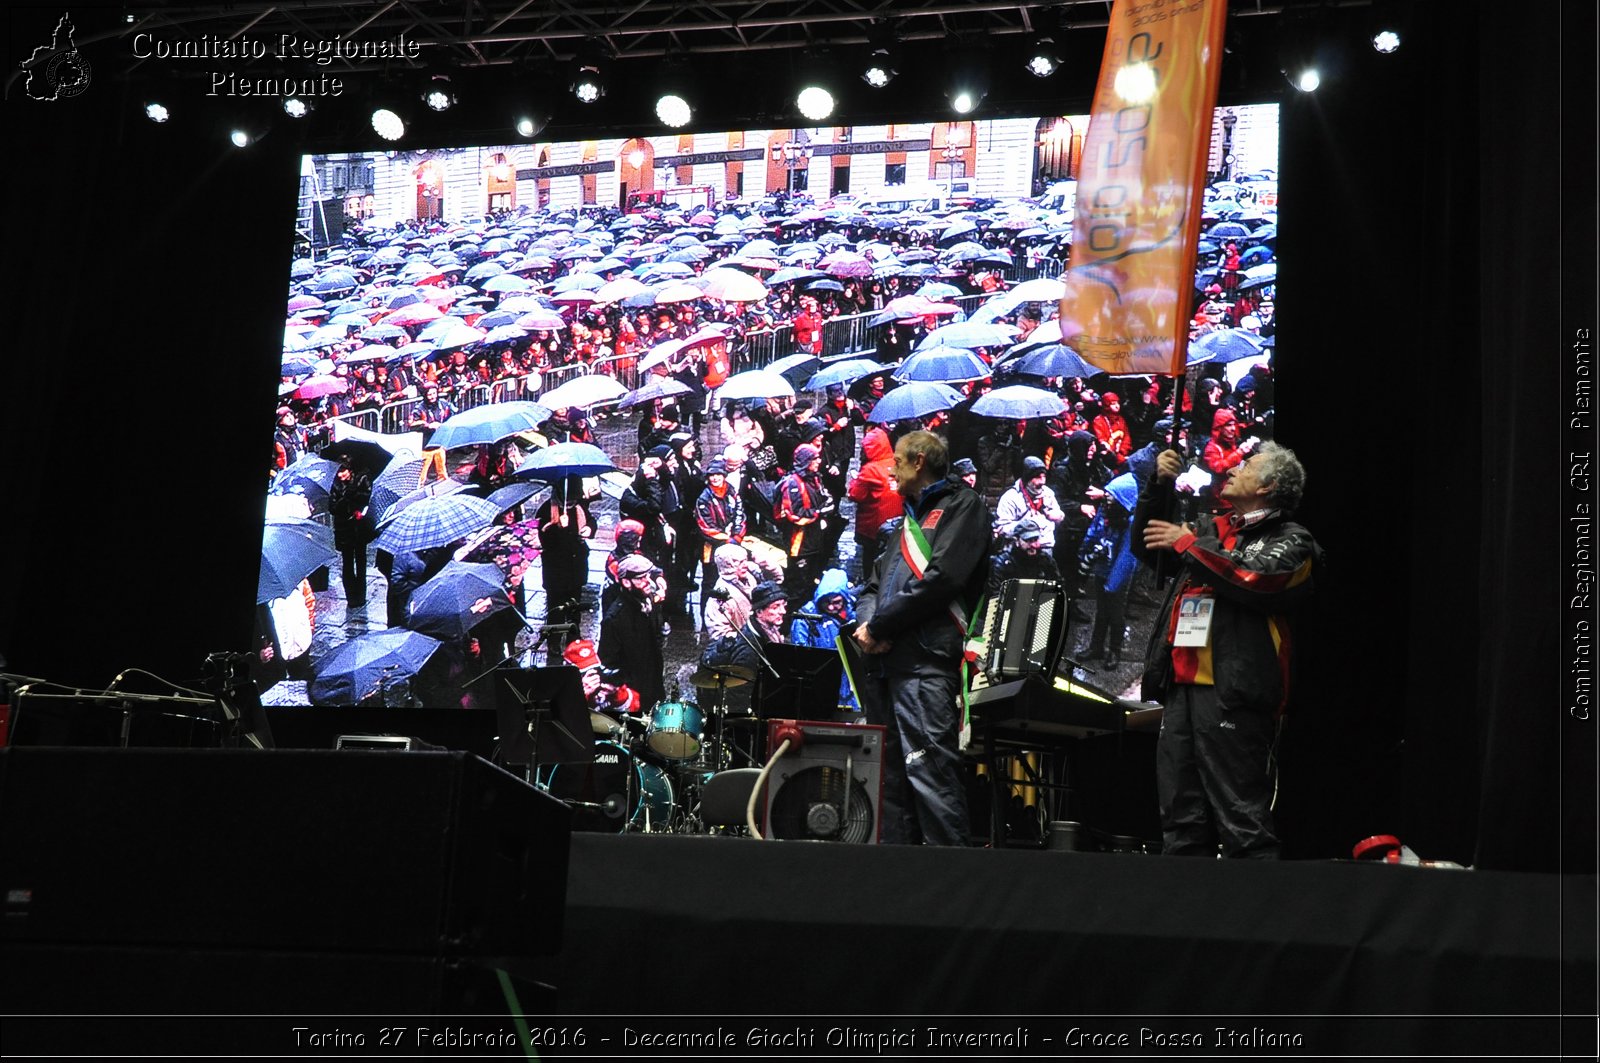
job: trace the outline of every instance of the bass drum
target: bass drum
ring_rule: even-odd
[[[621,832],[629,829],[650,832],[665,832],[669,828],[675,805],[671,781],[661,768],[638,760],[621,745],[609,741],[595,743],[595,758],[592,764],[562,764],[539,769],[538,784],[553,796],[575,804],[573,830],[592,832]]]

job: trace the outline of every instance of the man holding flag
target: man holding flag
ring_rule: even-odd
[[[965,721],[963,691],[966,633],[987,577],[991,517],[978,493],[959,480],[947,478],[949,454],[944,440],[929,431],[913,431],[902,438],[895,449],[892,476],[904,505],[904,518],[870,571],[858,607],[854,642],[867,657],[851,672],[867,721],[887,728],[883,757],[883,839],[884,843],[966,845],[969,831],[960,747]]]

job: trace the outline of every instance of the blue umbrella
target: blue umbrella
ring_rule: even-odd
[[[486,495],[486,499],[495,505],[502,514],[525,502],[546,488],[543,484],[532,480],[524,482],[514,482],[498,488]]]
[[[1222,363],[1235,361],[1259,355],[1262,349],[1262,338],[1251,332],[1236,327],[1206,333],[1189,344],[1187,362],[1191,365],[1206,362]]]
[[[676,379],[669,376],[652,375],[652,380],[631,392],[618,403],[618,408],[628,408],[659,399],[666,399],[689,393],[693,390],[687,385]]]
[[[598,274],[590,273],[577,273],[565,275],[555,281],[552,287],[552,293],[560,293],[576,289],[588,290],[592,291],[604,286],[606,280]]]
[[[962,398],[960,393],[946,384],[916,382],[899,386],[888,392],[876,403],[867,419],[875,423],[887,423],[901,420],[918,419],[940,410],[947,409],[959,403]]]
[[[338,470],[338,464],[308,453],[281,470],[273,480],[270,489],[271,493],[282,495],[298,493],[303,495],[313,503],[326,499]]]
[[[938,347],[912,354],[892,375],[899,382],[928,381],[952,383],[986,379],[992,375],[992,368],[973,352],[964,348],[948,347]]]
[[[1063,344],[1048,344],[1043,346],[1032,348],[1019,357],[1010,359],[1002,364],[1003,368],[1017,373],[1042,377],[1072,377],[1087,378],[1104,371],[1087,362],[1073,349]]]
[[[475,626],[492,615],[513,607],[504,587],[504,577],[499,567],[491,563],[471,563],[452,560],[436,575],[414,591],[406,606],[407,625],[411,630],[443,639],[464,637]]]
[[[874,360],[857,358],[832,363],[811,376],[804,386],[807,391],[819,391],[834,385],[845,385],[867,376],[890,370],[892,366],[885,365]]]
[[[375,541],[374,545],[393,554],[424,550],[453,543],[487,527],[499,515],[495,506],[486,500],[463,494],[449,494],[426,498],[409,506],[391,519]]]
[[[481,405],[456,414],[442,423],[429,440],[429,446],[447,449],[476,444],[486,445],[496,443],[519,433],[533,430],[551,416],[552,410],[537,403],[528,401],[508,401]]]
[[[1247,267],[1264,264],[1273,261],[1273,254],[1271,249],[1263,245],[1257,245],[1246,250],[1240,257],[1241,265]]]
[[[943,326],[933,330],[918,344],[916,351],[922,351],[941,347],[960,348],[989,347],[1008,345],[1014,341],[1021,331],[1014,326],[995,323],[972,322],[968,321]]]
[[[414,631],[392,628],[359,636],[340,645],[316,663],[308,691],[309,699],[317,705],[356,705],[371,701],[382,702],[388,693],[401,687],[423,667],[441,644],[438,640]]]
[[[550,482],[558,481],[570,476],[586,477],[614,471],[616,466],[600,448],[588,443],[562,443],[537,451],[522,463],[515,474],[518,478],[528,478]]]
[[[1012,385],[993,390],[979,398],[972,406],[972,411],[978,415],[1005,419],[1022,420],[1055,416],[1064,411],[1065,405],[1060,396],[1045,389],[1023,385]]]
[[[268,522],[264,528],[261,565],[258,577],[257,603],[287,597],[306,577],[319,568],[339,562],[340,555],[333,545],[331,529],[315,522],[296,518],[284,518]]]
[[[956,286],[940,282],[928,282],[918,289],[914,294],[933,300],[952,299],[961,297],[964,293]]]

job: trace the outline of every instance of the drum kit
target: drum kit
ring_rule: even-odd
[[[575,808],[574,829],[599,832],[706,833],[713,827],[701,814],[700,791],[720,770],[760,765],[761,722],[755,716],[728,711],[725,691],[754,682],[752,670],[735,665],[703,666],[689,679],[710,705],[709,719],[698,705],[674,700],[660,703],[645,717],[620,717],[591,709],[589,716],[596,743],[593,764],[569,763],[544,766],[536,774],[535,784]]]

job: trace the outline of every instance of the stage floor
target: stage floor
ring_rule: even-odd
[[[1369,1037],[1378,1051],[1438,1053],[1446,1038],[1470,1054],[1531,1053],[1524,1025],[1484,1026],[1479,1016],[1546,1016],[1537,1030],[1554,1029],[1564,994],[1593,1009],[1595,879],[1333,862],[1230,863],[1123,854],[758,842],[748,838],[577,834],[572,840],[564,949],[539,975],[555,987],[555,1010],[563,1014],[648,1015],[999,1016],[1230,1016],[1315,1032],[1326,1049],[1359,1050]],[[1350,1025],[1345,1016],[1425,1017]]]

